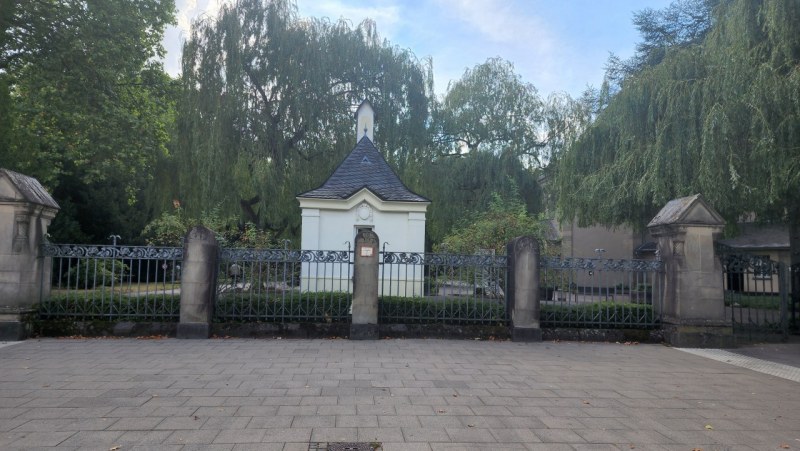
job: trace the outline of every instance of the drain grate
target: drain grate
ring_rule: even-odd
[[[335,442],[331,443],[317,442],[313,442],[309,444],[309,451],[378,451],[382,449],[380,443],[372,442]]]

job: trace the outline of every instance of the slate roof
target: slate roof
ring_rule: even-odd
[[[789,249],[789,227],[785,224],[765,224],[743,223],[738,225],[740,234],[737,237],[728,239],[718,240],[719,243],[732,248],[744,250]]]
[[[0,168],[0,176],[5,175],[11,183],[17,190],[22,199],[28,202],[55,209],[61,209],[57,203],[37,179],[16,172],[11,170]],[[12,198],[7,200],[17,200]]]
[[[369,190],[382,200],[387,201],[410,202],[430,202],[429,200],[413,192],[406,187],[395,173],[369,138],[364,135],[350,153],[340,164],[326,181],[318,188],[299,194],[298,198],[334,199],[347,199],[365,188]]]

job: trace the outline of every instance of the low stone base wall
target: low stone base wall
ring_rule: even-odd
[[[144,322],[78,321],[65,320],[36,320],[31,328],[34,336],[49,337],[67,337],[72,336],[95,337],[138,337],[161,336],[176,337],[179,323]],[[273,338],[306,339],[348,338],[350,333],[350,323],[229,323],[211,323],[211,338]],[[380,324],[378,328],[378,338],[405,338],[511,340],[510,328],[506,326],[474,325],[408,324]],[[629,342],[648,343],[660,343],[664,341],[664,332],[659,330],[541,328],[543,341]]]
[[[66,319],[58,320],[36,320],[31,327],[33,336],[50,337],[67,337],[74,336],[97,337],[124,337],[175,336],[178,324],[177,322],[127,322],[105,321],[74,321]]]
[[[582,329],[560,328],[542,328],[543,341],[574,341],[597,342],[615,342],[624,343],[628,342],[645,343],[664,343],[664,332],[660,329],[651,330],[633,329]]]

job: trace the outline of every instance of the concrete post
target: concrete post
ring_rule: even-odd
[[[506,292],[509,299],[507,305],[511,312],[512,325],[511,336],[513,341],[527,342],[542,341],[542,332],[540,326],[539,266],[539,257],[540,253],[538,240],[530,236],[523,236],[510,241],[507,246],[508,264],[508,286]]]
[[[0,169],[0,340],[24,340],[28,334],[25,317],[35,313],[33,306],[50,295],[51,259],[40,257],[40,248],[44,242],[49,224],[60,208],[57,204],[36,179],[5,169]]]
[[[379,240],[377,234],[370,230],[362,230],[357,235],[355,241],[354,274],[354,283],[352,305],[352,320],[350,328],[350,340],[378,339],[378,254]]]
[[[714,253],[714,241],[722,232],[725,223],[721,216],[699,195],[671,200],[648,225],[650,233],[658,242],[658,248],[664,264],[664,293],[663,306],[655,305],[656,310],[660,307],[666,342],[679,347],[728,347],[734,345],[731,325],[724,313],[724,291],[721,262]]]
[[[219,249],[217,241],[212,231],[202,226],[195,226],[189,233],[185,242],[181,278],[180,319],[177,329],[177,338],[189,339],[204,338],[210,337],[212,315],[216,292]]]

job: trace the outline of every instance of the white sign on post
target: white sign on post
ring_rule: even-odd
[[[371,257],[373,254],[373,249],[372,247],[364,246],[366,247],[362,247],[361,250],[360,255],[363,257]]]

